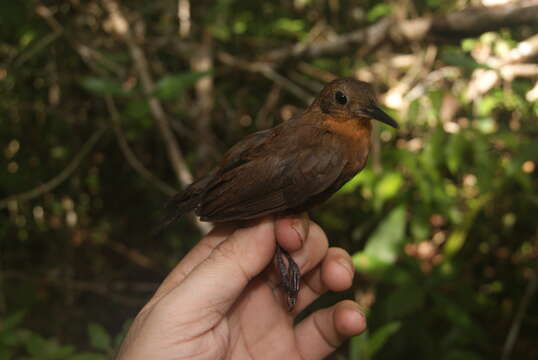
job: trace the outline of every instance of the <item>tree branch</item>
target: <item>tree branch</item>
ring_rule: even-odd
[[[501,360],[506,360],[510,359],[511,354],[519,333],[525,314],[532,299],[538,287],[538,277],[535,270],[530,280],[527,284],[526,289],[515,317],[512,323],[507,337],[504,344]],[[538,269],[538,263],[537,265],[534,270]]]
[[[358,50],[367,51],[376,47],[389,37],[395,42],[408,41],[433,41],[439,38],[461,38],[478,35],[485,32],[508,26],[534,24],[538,18],[538,0],[522,0],[499,6],[470,8],[443,15],[423,17],[409,20],[399,23],[394,18],[386,18],[368,27],[334,37],[322,42],[300,43],[271,51],[258,57],[257,62],[266,63],[276,68],[286,62],[295,60],[317,58],[325,56],[336,56]],[[241,68],[245,70],[250,70],[246,67]]]
[[[504,27],[529,24],[536,24],[538,17],[538,0],[524,0],[511,2],[505,5],[489,7],[484,7],[470,8],[450,13],[444,16],[440,16],[433,18],[430,30],[431,35],[443,37],[457,37],[459,38],[478,35],[486,32]]]
[[[153,95],[154,87],[154,82],[150,74],[148,62],[142,49],[137,43],[132,33],[128,22],[121,10],[116,0],[103,0],[103,3],[110,15],[114,30],[119,37],[125,42],[130,52],[137,70],[139,74],[143,89],[146,96],[152,113],[167,148],[167,152],[178,180],[182,186],[186,186],[192,182],[192,176],[187,166],[181,151],[171,129],[163,107],[160,101]]]
[[[120,148],[130,166],[141,175],[140,176],[164,193],[169,196],[174,195],[177,191],[172,187],[162,181],[147,169],[138,159],[130,147],[121,128],[119,115],[115,104],[113,100],[110,96],[106,96],[105,101],[113,124],[113,128]]]
[[[303,43],[299,43],[292,46],[277,49],[259,57],[258,61],[269,63],[275,66],[291,60],[317,58],[324,56],[338,55],[356,50],[358,45],[364,48],[374,48],[384,40],[388,34],[390,27],[393,23],[393,19],[386,18],[366,28],[357,30],[349,33],[340,35],[323,42]]]
[[[9,205],[10,202],[17,201],[26,201],[37,197],[43,194],[51,191],[62,183],[71,176],[83,160],[93,148],[104,133],[107,128],[101,128],[94,133],[90,138],[82,147],[80,151],[66,168],[56,176],[47,182],[36,187],[28,191],[12,195],[0,200],[0,209],[5,208]]]

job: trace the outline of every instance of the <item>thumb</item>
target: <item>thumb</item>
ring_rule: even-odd
[[[250,280],[262,272],[271,261],[274,254],[276,241],[275,242],[274,220],[271,216],[260,220],[256,225],[238,229],[226,240],[213,249],[209,256],[194,269],[190,273],[179,286],[168,294],[166,301],[171,301],[173,306],[180,306],[182,314],[195,314],[206,317],[201,312],[210,312],[214,314],[225,314],[240,295]]]

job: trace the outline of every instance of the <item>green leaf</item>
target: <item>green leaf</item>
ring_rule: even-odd
[[[172,99],[177,97],[186,90],[191,87],[200,79],[212,73],[212,71],[205,71],[203,72],[190,72],[165,76],[158,81],[155,87],[154,95],[161,99],[166,100]]]
[[[374,192],[375,196],[375,204],[376,210],[380,210],[382,205],[388,200],[395,196],[396,194],[400,192],[403,184],[403,178],[401,174],[394,172],[388,172],[376,183]]]
[[[99,77],[88,76],[82,78],[80,82],[81,86],[88,91],[95,94],[100,95],[128,95],[129,91],[126,90],[118,83],[108,79]]]
[[[444,360],[480,360],[484,359],[484,357],[476,353],[470,351],[458,349],[453,349],[448,352],[444,358]]]
[[[393,335],[399,330],[401,326],[401,322],[397,321],[386,324],[380,328],[375,331],[370,337],[368,341],[367,350],[368,358],[372,358],[385,344],[390,338]]]
[[[467,143],[462,133],[458,133],[449,137],[449,140],[446,149],[446,155],[447,167],[453,175],[457,173],[464,158],[464,152],[466,143]]]
[[[37,334],[35,334],[30,331],[21,332],[21,339],[23,339],[25,348],[29,354],[34,356],[37,359],[62,359],[70,357],[74,353],[75,349],[72,345],[60,345],[55,339],[46,339]]]
[[[366,17],[369,22],[374,22],[378,20],[378,19],[387,15],[391,13],[391,8],[389,5],[385,4],[377,4],[368,12]]]
[[[97,353],[81,353],[71,357],[70,360],[106,360],[108,357],[106,355]]]
[[[368,168],[357,174],[341,188],[337,193],[340,194],[348,194],[354,192],[360,185],[372,183],[375,177],[374,173]]]
[[[368,330],[358,336],[355,336],[350,339],[349,352],[349,360],[368,360],[367,354],[366,350],[368,346]]]
[[[360,271],[374,273],[383,271],[395,262],[404,240],[405,240],[405,210],[404,206],[399,206],[390,213],[385,220],[380,223],[377,228],[369,239],[364,250],[353,255],[353,261],[355,265]]]
[[[467,70],[484,69],[492,69],[488,65],[478,63],[471,57],[465,54],[461,53],[447,52],[443,52],[440,57],[445,64],[459,67],[463,68]]]
[[[298,19],[280,18],[274,23],[273,28],[276,31],[280,31],[289,33],[296,34],[304,30],[305,26],[305,24],[304,20]]]
[[[107,351],[111,349],[111,340],[109,335],[102,325],[94,323],[90,323],[88,326],[88,332],[92,346],[97,349]]]
[[[395,291],[391,292],[385,300],[384,305],[388,318],[400,318],[413,313],[423,306],[425,299],[425,290],[423,286],[419,286],[416,282],[408,282],[405,285],[398,287]]]
[[[12,314],[0,322],[0,332],[7,332],[7,331],[15,329],[22,321],[25,315],[25,311],[19,311]]]

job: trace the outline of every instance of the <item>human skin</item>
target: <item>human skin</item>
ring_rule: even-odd
[[[265,217],[243,227],[226,224],[219,225],[201,240],[179,263],[166,278],[154,295],[135,318],[117,356],[119,360],[153,359],[158,360],[181,359],[235,359],[322,359],[331,353],[347,338],[361,333],[366,327],[366,321],[358,305],[350,300],[344,300],[328,308],[318,310],[294,325],[294,318],[311,303],[327,290],[340,291],[348,289],[352,285],[353,267],[349,254],[341,248],[329,248],[326,235],[320,227],[304,215],[284,218]],[[304,281],[295,307],[291,313],[286,310],[284,294],[278,284],[279,278],[274,266],[270,266],[277,243],[290,253],[299,266]]]

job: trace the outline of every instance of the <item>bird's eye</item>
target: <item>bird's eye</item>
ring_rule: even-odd
[[[345,105],[347,102],[347,98],[341,91],[337,91],[335,94],[335,99],[337,103],[341,105]]]

